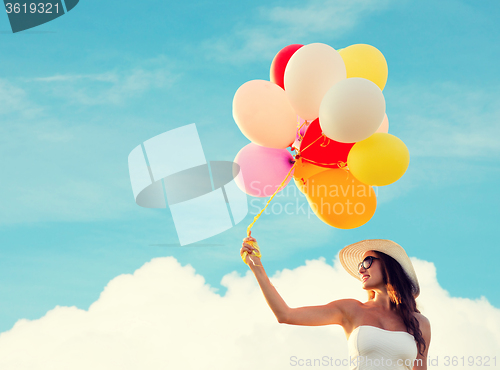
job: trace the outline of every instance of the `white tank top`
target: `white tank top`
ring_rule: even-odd
[[[373,326],[363,325],[354,329],[349,337],[348,344],[351,370],[380,370],[384,369],[399,370],[411,370],[415,364],[414,361],[417,356],[417,346],[414,338],[411,334],[401,331],[390,331]]]

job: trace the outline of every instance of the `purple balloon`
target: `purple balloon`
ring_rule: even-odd
[[[241,149],[236,156],[234,161],[240,166],[241,172],[236,176],[235,181],[240,189],[249,195],[256,197],[268,197],[273,194],[285,178],[293,165],[295,160],[287,149],[278,149],[265,147],[250,143]],[[283,188],[287,185],[293,175],[293,170],[284,185]]]

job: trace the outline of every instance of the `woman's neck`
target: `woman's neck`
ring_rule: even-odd
[[[375,305],[379,307],[384,309],[391,310],[390,298],[386,291],[380,291],[376,290],[374,291],[375,295],[374,298],[370,301]]]

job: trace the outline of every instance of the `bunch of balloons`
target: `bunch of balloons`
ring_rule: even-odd
[[[251,142],[239,151],[234,161],[240,166],[242,176],[236,178],[237,185],[250,196],[265,197],[276,194],[293,178],[299,190],[303,192],[315,214],[324,222],[337,228],[348,229],[358,227],[369,221],[375,212],[377,200],[373,186],[383,186],[396,182],[405,172],[409,164],[409,152],[404,143],[398,138],[388,133],[388,121],[383,90],[387,81],[388,71],[386,60],[380,51],[371,45],[357,44],[338,50],[320,42],[306,45],[295,44],[287,46],[277,53],[271,65],[270,81],[254,80],[245,83],[236,91],[233,101],[233,117],[240,130]]]

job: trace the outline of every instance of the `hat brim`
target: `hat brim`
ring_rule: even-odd
[[[372,250],[382,252],[394,258],[401,266],[412,283],[412,294],[415,298],[419,295],[420,291],[418,280],[412,264],[404,249],[398,244],[390,240],[380,239],[372,239],[368,240],[364,240],[344,247],[339,253],[339,259],[342,265],[347,272],[358,280],[362,280],[358,272],[358,265],[362,260],[365,253]]]

